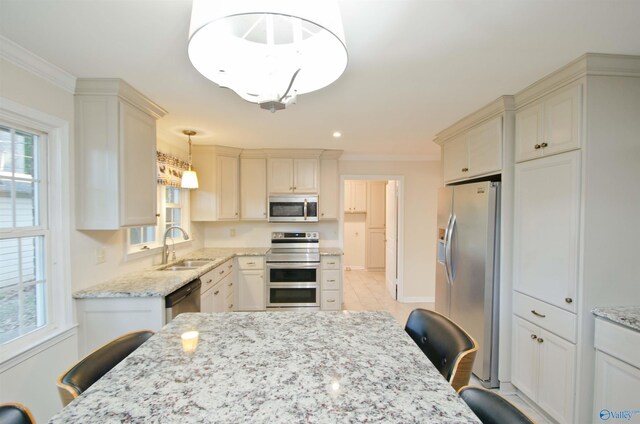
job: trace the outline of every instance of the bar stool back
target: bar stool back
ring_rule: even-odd
[[[483,424],[536,424],[530,418],[519,409],[502,397],[496,393],[479,387],[465,386],[459,390],[460,397],[465,401],[472,411],[476,414]]]
[[[423,309],[416,309],[411,312],[406,323],[405,330],[434,365],[456,390],[468,384],[477,350],[477,345],[473,338],[455,323],[437,312]]]
[[[25,406],[19,403],[5,403],[0,405],[0,424],[35,424],[35,420],[32,415],[29,409]]]

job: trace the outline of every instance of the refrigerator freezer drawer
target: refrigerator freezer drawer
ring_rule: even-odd
[[[536,325],[561,337],[573,343],[576,343],[576,315],[554,306],[518,292],[514,292],[514,299],[513,310],[515,314]]]

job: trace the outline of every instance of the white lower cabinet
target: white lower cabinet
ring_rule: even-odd
[[[238,262],[237,297],[237,311],[264,311],[266,308],[266,288],[264,264],[264,257],[260,256],[237,257]]]
[[[234,282],[235,278],[233,260],[228,260],[219,266],[204,274],[200,278],[202,283],[201,290],[201,312],[228,312],[234,310]]]
[[[334,311],[342,310],[342,272],[340,256],[321,256],[321,310]]]
[[[593,414],[594,422],[600,422],[610,420],[614,422],[640,422],[640,413],[634,414],[628,418],[624,411],[640,411],[638,396],[640,392],[640,332],[602,318],[596,318],[595,323],[595,333],[594,342],[596,350]]]
[[[512,377],[512,383],[523,393],[534,401],[551,416],[560,423],[569,423],[573,421],[575,363],[576,349],[575,345],[521,318],[514,316],[513,328]]]

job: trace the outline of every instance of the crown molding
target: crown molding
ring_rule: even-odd
[[[547,75],[515,94],[515,98],[516,108],[520,108],[535,101],[549,93],[574,82],[584,77],[593,76],[626,77],[631,77],[640,78],[640,56],[608,54],[592,53],[586,53],[578,58],[557,70]]]
[[[26,70],[39,77],[73,94],[75,90],[76,81],[76,77],[47,61],[21,46],[1,35],[0,36],[0,58]]]
[[[319,158],[323,152],[323,150],[317,149],[263,149],[266,153],[268,158]]]
[[[149,99],[143,94],[130,85],[125,80],[114,78],[80,78],[76,80],[75,95],[114,95],[119,97],[133,106],[152,116],[156,119],[161,118],[168,113],[167,111]]]
[[[320,158],[323,159],[338,159],[342,156],[343,152],[343,150],[324,150],[321,154]]]
[[[477,125],[502,114],[506,112],[515,110],[515,101],[514,96],[508,95],[504,95],[474,112],[461,119],[446,129],[437,134],[433,141],[437,144],[441,146],[448,140],[462,133],[467,131]]]
[[[370,161],[393,162],[412,162],[435,161],[440,161],[441,157],[440,154],[434,155],[397,155],[375,154],[344,154],[340,159],[340,161]]]

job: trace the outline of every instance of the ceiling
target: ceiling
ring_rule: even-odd
[[[323,90],[299,96],[297,106],[272,114],[207,80],[192,67],[187,56],[187,40],[191,0],[0,0],[0,33],[76,77],[115,77],[124,79],[169,112],[158,124],[159,137],[168,140],[183,140],[182,130],[187,128],[199,131],[193,142],[251,148],[311,148],[342,149],[353,156],[400,158],[431,158],[439,156],[439,147],[431,141],[436,133],[503,94],[512,94],[588,51],[592,52],[640,55],[640,0],[498,0],[340,0],[349,59],[348,67],[340,79]],[[331,136],[337,129],[344,135],[338,140]]]

